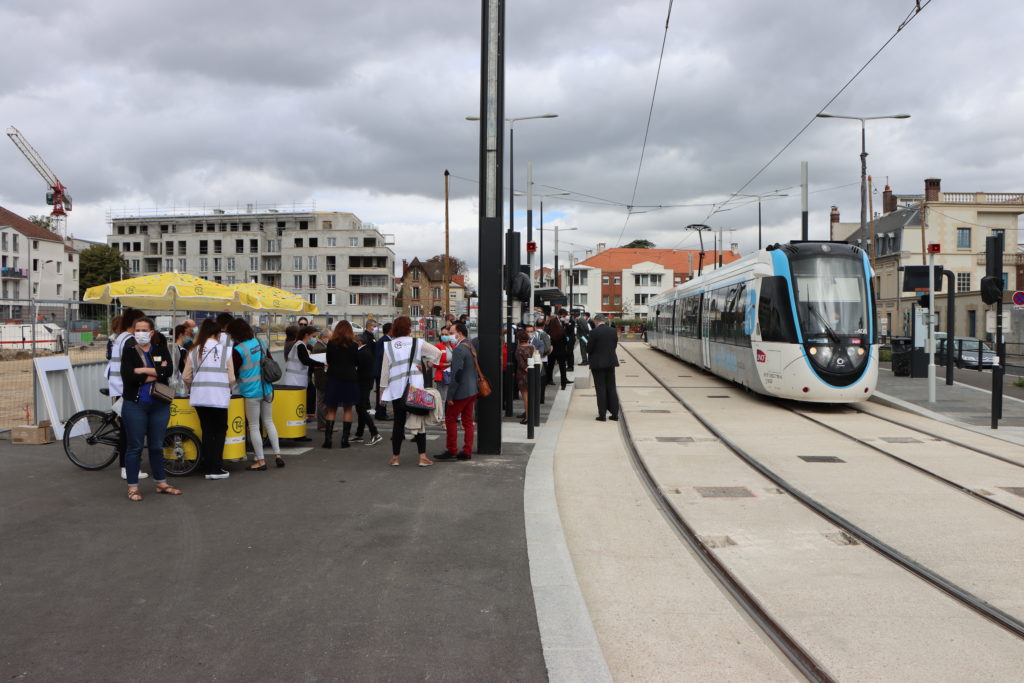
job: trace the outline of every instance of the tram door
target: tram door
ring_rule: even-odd
[[[709,340],[710,328],[710,302],[711,298],[706,292],[701,294],[701,319],[700,321],[701,333],[702,363],[704,368],[710,368],[710,344]]]

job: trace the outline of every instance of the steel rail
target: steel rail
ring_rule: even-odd
[[[1019,638],[1024,639],[1024,622],[983,600],[949,580],[912,559],[820,503],[798,489],[737,445],[699,413],[672,388],[652,372],[650,368],[631,351],[623,349],[686,409],[696,419],[711,433],[753,469],[771,481],[821,517],[850,534],[859,541],[948,595],[968,608],[995,623]]]

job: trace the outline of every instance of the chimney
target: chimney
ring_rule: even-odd
[[[738,252],[738,243],[732,242],[730,245],[730,251],[735,254],[739,253]]]
[[[839,210],[837,206],[831,206],[830,221],[830,226],[834,226],[840,222],[840,214]]]
[[[925,201],[939,201],[940,190],[941,186],[941,179],[935,178],[929,178],[925,180]]]
[[[897,209],[897,199],[893,194],[889,185],[886,185],[883,194],[883,204],[882,211],[883,215],[893,212]]]
[[[403,278],[406,274],[408,269],[408,263],[407,259],[403,259],[402,262],[402,274]]]
[[[606,250],[606,243],[598,243],[596,246],[598,254]]]

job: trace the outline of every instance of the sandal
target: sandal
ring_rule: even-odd
[[[128,488],[128,500],[135,502],[141,502],[143,499],[137,487],[135,488]]]
[[[155,489],[157,493],[177,496],[183,494],[180,490],[168,484],[164,483],[163,485],[157,485],[156,489]]]
[[[253,464],[246,468],[247,471],[266,471],[268,468],[265,462],[262,465],[258,464]]]
[[[390,466],[399,466],[400,464],[400,460],[399,456],[392,456],[390,463],[389,462]]]

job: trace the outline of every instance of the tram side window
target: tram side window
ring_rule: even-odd
[[[687,300],[681,299],[675,302],[674,314],[675,318],[675,334],[677,335],[688,336],[686,325],[685,315]]]
[[[697,338],[701,337],[701,324],[700,320],[701,300],[700,295],[695,295],[686,299],[684,303],[684,325],[683,334],[690,337]]]
[[[793,343],[797,342],[787,282],[785,278],[780,276],[762,278],[759,306],[757,315],[762,341]]]

